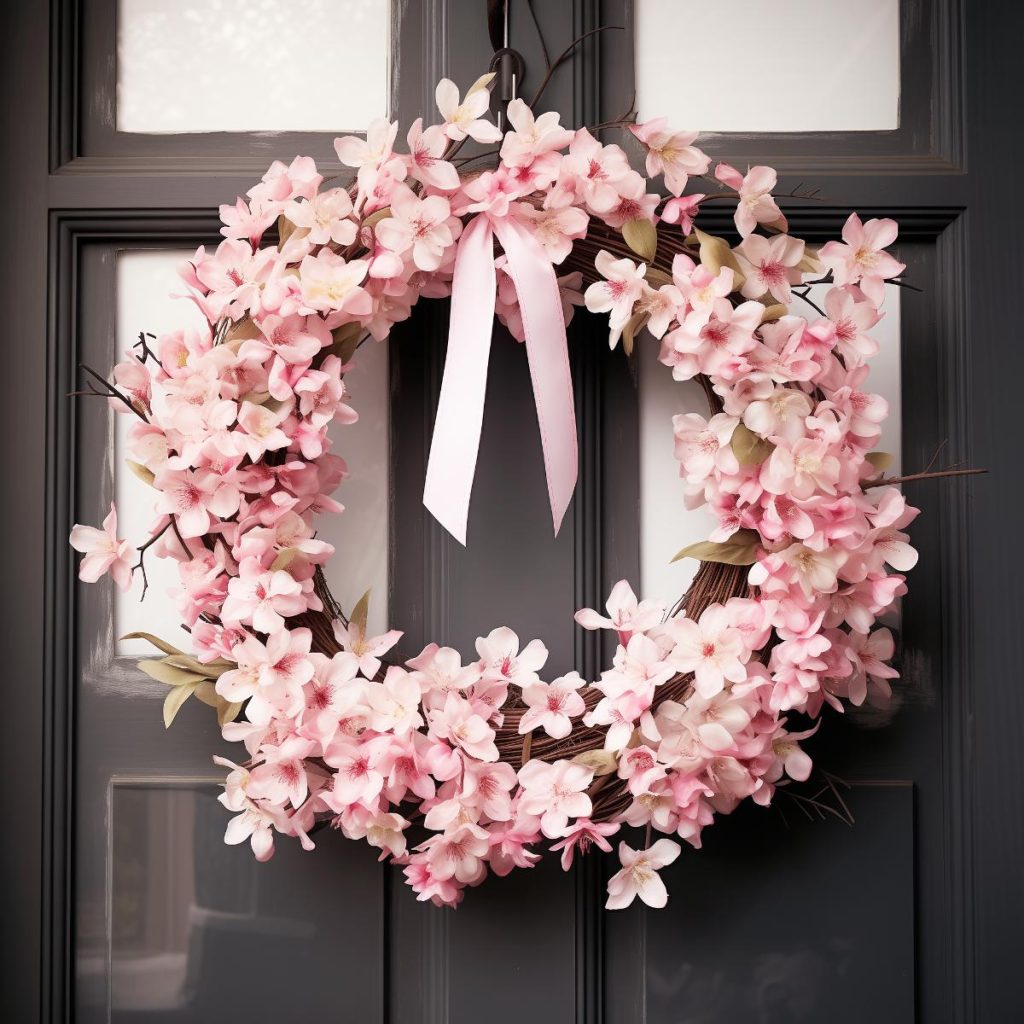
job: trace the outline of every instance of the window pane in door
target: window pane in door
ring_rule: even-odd
[[[146,133],[285,131],[358,131],[387,112],[391,0],[195,0],[189,3],[160,0],[119,0],[117,26],[117,129],[123,132]]]
[[[334,545],[336,550],[326,570],[330,588],[344,610],[349,610],[367,589],[372,588],[369,628],[383,629],[388,617],[389,455],[389,404],[387,344],[370,342],[363,344],[345,381],[360,419],[352,426],[332,425],[333,451],[345,459],[349,472],[335,496],[345,507],[344,514],[325,514],[317,521],[318,537]],[[157,335],[185,327],[201,327],[205,320],[191,301],[168,297],[182,289],[175,269],[195,251],[125,250],[117,256],[117,351],[129,348],[142,329]],[[149,558],[146,565],[150,584],[144,602],[139,601],[141,585],[137,580],[128,594],[116,590],[115,636],[139,630],[153,633],[187,650],[191,640],[182,629],[174,598],[168,592],[178,589],[177,567],[168,560]],[[115,416],[115,499],[118,505],[120,535],[136,540],[145,536],[153,521],[153,491],[124,466],[129,416]],[[151,649],[144,640],[118,641],[118,655],[151,654]]]
[[[684,546],[707,539],[716,522],[707,506],[689,512],[684,505],[684,488],[674,456],[673,415],[692,412],[708,417],[708,406],[701,387],[693,381],[679,382],[673,380],[671,370],[658,361],[659,344],[646,335],[637,341],[639,351],[640,409],[641,580],[643,596],[672,604],[684,593],[697,570],[698,562],[689,558],[672,563],[672,556]],[[898,476],[901,446],[900,330],[900,294],[893,287],[886,294],[883,317],[871,333],[880,344],[880,352],[870,362],[870,375],[861,388],[883,395],[889,404],[889,415],[876,449],[893,454],[895,461],[887,473]],[[820,306],[828,286],[815,286],[809,297]]]
[[[635,0],[636,102],[641,119],[662,115],[680,129],[721,132],[784,132],[890,130],[899,127],[899,0],[865,0],[825,3],[814,0],[716,0],[715,4],[692,0]]]

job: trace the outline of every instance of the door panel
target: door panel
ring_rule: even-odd
[[[1024,12],[1008,3],[900,0],[900,122],[893,130],[720,134],[708,143],[715,158],[781,166],[784,191],[811,179],[824,193],[794,216],[797,234],[816,239],[834,234],[850,208],[901,220],[901,256],[924,293],[901,293],[903,470],[922,469],[944,440],[943,461],[987,464],[991,478],[921,483],[911,496],[926,511],[913,530],[921,557],[902,616],[903,703],[889,729],[864,716],[831,717],[811,752],[847,782],[855,825],[807,820],[784,798],[774,810],[746,808],[708,833],[706,850],[686,853],[671,870],[669,909],[606,914],[601,907],[609,863],[591,858],[566,878],[554,862],[474,890],[454,914],[414,902],[399,872],[377,866],[371,850],[328,832],[312,856],[286,843],[267,866],[220,842],[226,816],[217,804],[209,754],[227,751],[204,709],[187,707],[169,736],[158,719],[160,690],[115,651],[112,592],[78,585],[65,537],[72,521],[96,517],[112,493],[111,420],[102,402],[69,402],[79,360],[104,368],[132,339],[119,336],[114,299],[117,250],[186,248],[217,241],[216,205],[244,192],[271,160],[308,152],[333,173],[329,132],[153,134],[116,131],[117,0],[56,0],[0,11],[9,49],[0,122],[18,147],[4,164],[8,237],[18,242],[3,279],[10,355],[3,419],[17,478],[0,510],[4,538],[9,738],[1,747],[10,838],[0,853],[0,873],[17,884],[9,902],[4,1004],[11,1020],[289,1020],[296,1014],[281,976],[297,975],[305,1015],[370,1022],[571,1021],[581,1022],[763,1020],[1012,1021],[1016,1002],[1016,954],[1022,935],[1019,695],[1012,676],[1023,655],[1014,552],[1005,535],[1020,498],[1016,384],[1024,374],[1011,293],[1019,262],[1011,229],[1023,212],[1015,175],[1024,142],[999,123]],[[609,655],[600,638],[572,626],[574,608],[598,605],[614,580],[639,576],[639,427],[635,372],[582,314],[569,330],[581,443],[581,483],[561,536],[552,539],[523,349],[497,329],[468,550],[453,544],[420,506],[423,472],[443,362],[447,306],[433,301],[397,332],[387,351],[391,399],[390,614],[411,654],[429,638],[471,651],[473,638],[502,621],[549,644],[552,670],[596,675]],[[552,52],[602,23],[625,27],[589,38],[545,98],[570,124],[595,123],[626,111],[634,91],[636,0],[575,0],[534,6]],[[397,0],[392,5],[390,111],[405,124],[430,107],[437,78],[473,81],[490,57],[483,3],[472,0]],[[544,62],[524,3],[514,0],[511,32],[535,85]],[[684,69],[687,48],[718,43],[678,32]]]
[[[285,979],[300,979],[303,997],[315,1005],[330,1006],[339,988],[351,991],[353,1009],[367,1020],[379,1018],[384,1001],[384,904],[387,879],[372,850],[329,833],[323,839],[326,856],[308,856],[295,844],[286,844],[268,865],[254,864],[247,848],[228,848],[222,843],[227,816],[215,799],[222,777],[210,755],[237,753],[219,737],[214,717],[202,705],[185,706],[169,732],[163,728],[160,710],[166,688],[137,670],[134,657],[117,655],[111,587],[98,591],[77,581],[74,663],[79,671],[75,691],[74,913],[78,923],[75,956],[77,1018],[84,1021],[210,1020],[240,1012],[257,1021],[288,1018],[296,995]],[[117,329],[117,240],[87,241],[77,247],[75,285],[82,298],[65,375],[74,377],[76,363],[109,367],[125,344]],[[95,456],[110,443],[114,416],[105,401],[80,401],[72,411],[75,439],[72,472],[76,517],[91,520],[108,508],[114,485],[112,464],[99,467]],[[160,245],[159,233],[151,229],[136,242]],[[244,972],[244,984],[224,983]],[[252,961],[274,970],[248,970]]]
[[[714,827],[700,852],[688,850],[663,874],[673,896],[674,912],[649,914],[637,905],[624,912],[609,931],[608,957],[642,979],[638,995],[647,1021],[733,1022],[746,1019],[773,1024],[826,1021],[851,1024],[870,1018],[898,1022],[914,1020],[914,930],[913,793],[911,784],[856,785],[845,796],[858,818],[855,828],[835,819],[811,820],[793,803],[770,813],[748,806]],[[617,991],[609,1002],[607,1021],[637,1021],[636,1003]]]

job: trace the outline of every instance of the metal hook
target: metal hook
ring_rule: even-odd
[[[509,10],[510,0],[488,0],[488,29],[494,51],[488,70],[497,72],[497,85],[494,91],[500,103],[496,118],[499,129],[503,129],[503,124],[508,103],[516,97],[519,83],[523,80],[525,73],[525,60],[520,52],[509,46]]]

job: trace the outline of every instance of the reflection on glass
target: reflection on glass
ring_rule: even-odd
[[[389,396],[387,343],[369,342],[360,347],[354,369],[345,376],[351,403],[361,418],[353,425],[332,427],[333,450],[345,459],[350,473],[334,496],[346,507],[342,514],[324,514],[318,521],[319,536],[337,549],[326,569],[331,590],[344,609],[350,609],[367,589],[372,589],[369,627],[379,631],[386,627],[388,612],[389,464]],[[192,302],[168,297],[182,290],[175,268],[195,251],[125,250],[117,256],[117,352],[129,348],[142,330],[158,334],[185,327],[202,328],[205,320]],[[150,557],[146,564],[150,584],[144,603],[139,600],[141,585],[138,580],[128,594],[117,589],[115,600],[115,637],[135,630],[153,633],[184,649],[191,649],[189,636],[182,628],[173,593],[179,581],[175,562]],[[123,466],[130,417],[116,415],[115,499],[118,505],[120,535],[137,540],[145,535],[153,520],[153,491]],[[144,640],[118,641],[118,654],[149,655],[153,650]]]
[[[636,98],[641,119],[662,115],[679,129],[722,132],[781,132],[889,130],[899,127],[899,0],[820,3],[815,0],[718,0],[713,4],[690,0],[635,0]]]
[[[194,954],[202,949],[211,922],[221,918],[240,928],[253,919],[255,906],[255,865],[250,857],[240,857],[222,842],[226,814],[216,801],[218,789],[214,784],[141,784],[116,782],[112,788],[110,864],[110,998],[112,1019],[142,1011],[173,1011],[196,1005],[204,979]]]
[[[119,0],[117,27],[117,130],[137,133],[359,130],[387,112],[390,0]]]
[[[640,390],[640,445],[641,571],[642,591],[646,597],[665,601],[669,606],[685,592],[700,563],[688,558],[671,564],[670,559],[684,546],[707,539],[716,522],[706,506],[689,512],[684,505],[684,488],[674,456],[673,415],[692,412],[708,417],[708,406],[702,390],[694,381],[674,382],[669,368],[658,363],[658,343],[645,334],[638,339]],[[882,395],[889,403],[889,413],[877,448],[896,457],[889,473],[898,476],[901,445],[900,332],[900,290],[891,287],[886,294],[883,317],[870,334],[878,340],[881,350],[870,362],[870,375],[862,387]],[[821,306],[828,286],[815,286],[810,293],[811,301]],[[818,314],[809,307],[802,314],[813,320]]]
[[[289,1021],[321,1016],[343,993],[353,1021],[378,1020],[381,977],[383,873],[367,848],[338,841],[330,830],[317,834],[318,854],[313,858],[293,839],[281,839],[272,860],[259,865],[246,845],[226,846],[223,835],[231,814],[216,801],[221,787],[211,779],[143,779],[115,777],[110,786],[107,849],[107,994],[111,1024]],[[99,963],[79,961],[79,975],[93,985],[104,970]],[[92,1005],[107,1003],[101,994]]]
[[[644,914],[646,937],[646,1004],[649,1021],[691,1021],[703,1024],[734,1024],[740,1020],[768,1024],[810,1024],[869,1020],[876,1024],[914,1020],[913,788],[908,784],[855,785],[846,795],[856,819],[856,843],[847,824],[829,817],[810,819],[780,791],[770,809],[746,807],[714,825],[701,852],[687,849],[662,875],[671,893],[684,904],[661,912],[635,906],[624,913]],[[887,867],[868,879],[859,867],[876,857]],[[807,894],[828,893],[827,906]],[[680,928],[679,913],[685,913],[690,928]],[[612,930],[629,919],[614,918]]]

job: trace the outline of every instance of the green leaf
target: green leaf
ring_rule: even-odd
[[[302,557],[302,552],[296,547],[285,547],[280,550],[270,567],[271,571],[276,571],[286,569],[298,558]]]
[[[236,719],[242,708],[244,702],[233,703],[221,698],[221,702],[218,706],[217,713],[218,725],[222,727]]]
[[[379,222],[392,216],[393,215],[390,207],[384,207],[375,211],[361,220],[361,227],[366,228],[374,228]]]
[[[466,94],[467,99],[476,92],[482,89],[486,89],[495,77],[496,72],[489,72],[478,78],[469,89]]]
[[[629,247],[647,263],[654,261],[657,250],[657,230],[652,222],[644,218],[636,218],[625,222],[621,229],[624,240]]]
[[[612,751],[601,749],[583,751],[571,759],[573,763],[580,764],[593,769],[595,777],[610,774],[616,771],[618,767],[618,755]]]
[[[627,357],[632,355],[634,348],[636,334],[645,326],[649,319],[649,314],[645,311],[635,312],[622,329],[621,336],[623,344],[623,349]]]
[[[200,701],[210,707],[217,708],[219,704],[223,699],[217,694],[213,683],[208,678],[196,685],[194,692],[194,696]]]
[[[296,225],[282,213],[277,219],[277,228],[279,236],[278,250],[281,251],[288,240],[296,230]]]
[[[139,668],[148,675],[158,681],[173,687],[194,686],[206,679],[206,675],[193,672],[176,667],[163,660],[142,660],[137,663]]]
[[[698,542],[681,549],[671,561],[674,562],[686,557],[691,557],[699,560],[740,566],[754,564],[761,543],[759,535],[754,530],[739,530],[727,541],[718,543],[707,541]]]
[[[150,643],[168,655],[178,655],[184,653],[173,646],[150,633],[136,631],[123,635],[120,640],[135,639],[143,639]]]
[[[148,485],[153,486],[155,479],[155,474],[145,466],[139,463],[129,459],[125,459],[124,461],[133,474]]]
[[[864,459],[880,473],[892,466],[894,462],[894,455],[883,451],[868,452]]]
[[[350,362],[357,348],[364,329],[358,322],[351,322],[334,329],[331,333],[333,340],[329,354],[337,356],[343,365]]]
[[[366,630],[368,614],[368,608],[371,591],[369,588],[358,601],[353,609],[349,619],[350,623],[355,625],[358,629],[364,638],[366,635]]]
[[[807,246],[805,246],[803,255],[798,265],[798,269],[805,273],[817,275],[823,273],[824,268],[818,257],[818,250]]]
[[[228,700],[216,692],[215,685],[211,679],[204,679],[198,682],[173,688],[165,699],[164,710],[165,726],[169,726],[178,710],[189,696],[193,696],[204,704],[216,710],[218,722],[221,726],[235,719],[243,706],[244,702],[235,703]]]
[[[242,341],[259,338],[263,336],[259,326],[249,317],[247,316],[236,322],[227,330],[222,343],[226,345],[234,343],[236,350]]]
[[[169,656],[162,660],[163,664],[211,679],[215,679],[225,672],[237,666],[223,659],[217,659],[208,663],[204,663],[189,655],[183,654]]]
[[[788,307],[783,304],[775,303],[765,307],[761,317],[761,323],[776,321],[788,314]]]
[[[169,728],[181,707],[196,688],[197,684],[176,686],[168,692],[163,705],[163,717],[165,728]]]
[[[713,274],[717,274],[722,266],[729,266],[734,272],[733,291],[738,291],[743,283],[745,278],[740,266],[739,262],[728,243],[723,239],[706,233],[698,229],[694,229],[699,245],[700,262]]]
[[[762,463],[774,450],[775,446],[773,444],[747,428],[743,423],[739,423],[736,427],[731,438],[730,445],[740,464],[744,466],[749,466]]]

